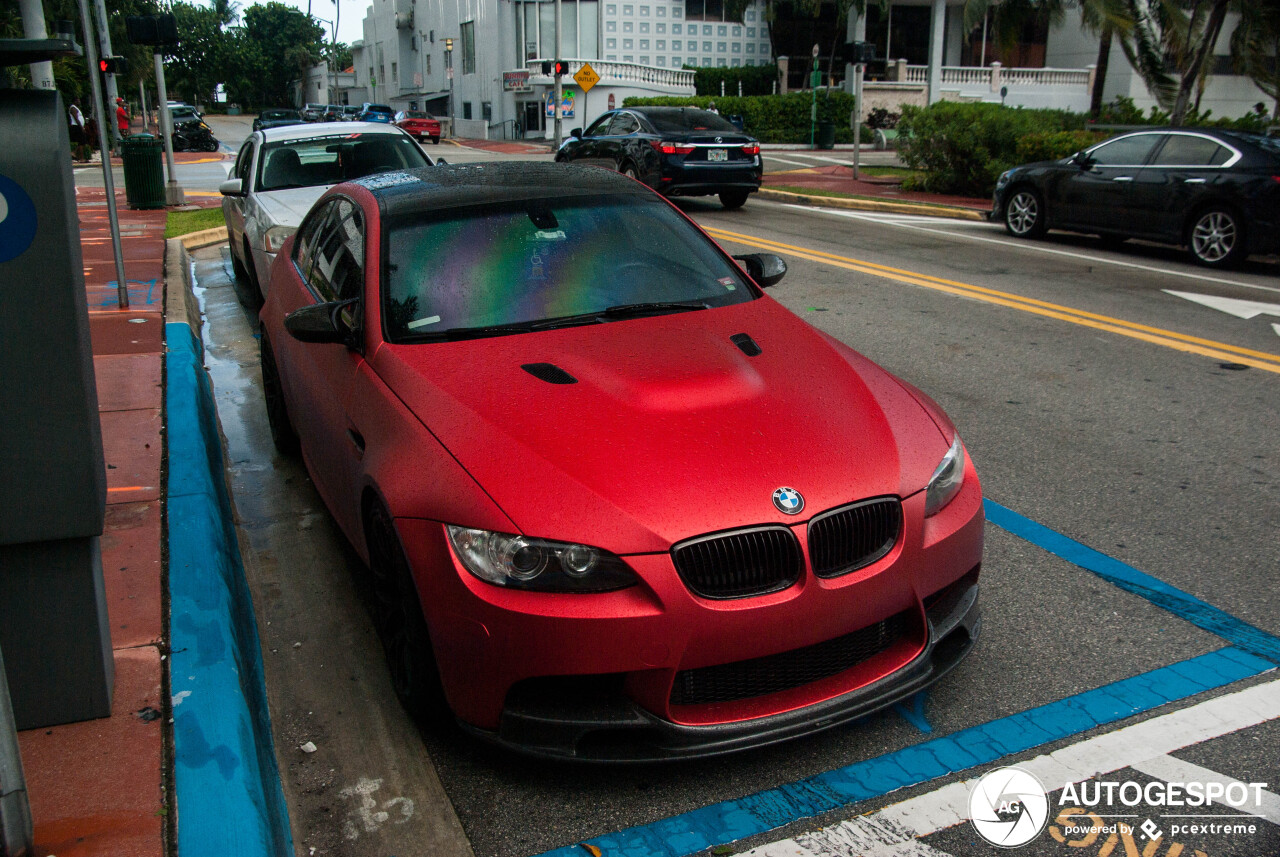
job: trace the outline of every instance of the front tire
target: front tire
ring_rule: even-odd
[[[374,501],[366,513],[366,534],[374,599],[374,619],[391,676],[394,691],[405,710],[417,721],[443,721],[448,710],[430,642],[429,632],[409,566],[390,515],[380,502]]]
[[[288,412],[279,372],[269,340],[264,329],[260,336],[260,363],[265,405],[273,443],[278,451],[284,456],[295,456],[299,448],[299,439]]]
[[[1245,237],[1242,222],[1234,211],[1223,206],[1215,206],[1203,210],[1197,214],[1188,231],[1188,245],[1195,262],[1208,267],[1223,268],[1237,264],[1245,255]]]
[[[1028,187],[1017,188],[1012,194],[1005,205],[1005,215],[1004,219],[1007,231],[1013,236],[1021,238],[1037,238],[1043,235],[1046,227],[1045,208],[1043,198],[1037,191]]]
[[[749,196],[749,191],[743,190],[727,190],[719,193],[719,199],[724,209],[729,210],[733,210],[743,207]]]

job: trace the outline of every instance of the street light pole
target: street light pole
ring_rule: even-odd
[[[562,138],[562,101],[563,93],[562,76],[556,72],[554,76],[554,150],[558,152]],[[561,47],[561,0],[554,0],[554,35],[555,53],[554,60],[559,61],[562,56]]]

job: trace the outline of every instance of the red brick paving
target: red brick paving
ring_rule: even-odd
[[[859,181],[854,181],[851,166],[832,165],[765,175],[763,183],[765,187],[786,186],[838,192],[859,196],[875,197],[891,201],[916,202],[976,209],[986,211],[992,207],[990,199],[902,191],[898,180],[861,177]]]

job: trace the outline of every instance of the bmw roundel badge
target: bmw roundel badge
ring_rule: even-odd
[[[774,491],[772,497],[773,503],[777,509],[785,514],[792,515],[798,514],[803,510],[805,503],[804,499],[798,491],[789,487],[780,487]]]

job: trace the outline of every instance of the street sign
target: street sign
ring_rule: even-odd
[[[533,91],[529,82],[529,70],[518,70],[516,71],[503,71],[502,76],[503,90],[507,92],[525,93]]]
[[[589,92],[594,85],[599,82],[600,77],[588,63],[584,63],[577,73],[572,76],[582,89],[584,93]]]

